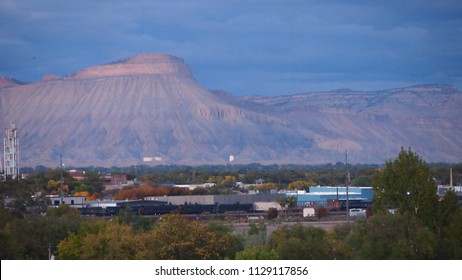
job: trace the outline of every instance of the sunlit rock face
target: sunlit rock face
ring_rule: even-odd
[[[198,84],[188,66],[180,58],[163,54],[146,54],[99,66],[90,67],[67,77],[46,75],[42,81],[22,85],[11,79],[0,80],[0,125],[5,128],[12,122],[19,130],[21,166],[43,165],[53,167],[59,166],[59,155],[63,155],[66,165],[83,166],[124,166],[143,163],[142,158],[155,158],[158,164],[226,164],[233,154],[233,164],[258,162],[263,164],[284,163],[297,163],[310,164],[343,162],[346,149],[350,162],[381,163],[397,155],[401,146],[410,147],[429,161],[460,161],[462,157],[462,94],[453,87],[446,85],[431,85],[373,92],[358,92],[346,89],[337,91],[288,95],[276,97],[237,97],[221,92],[210,92]]]
[[[141,55],[104,65],[91,67],[72,75],[72,78],[93,78],[110,77],[140,75],[158,75],[162,74],[166,75],[170,74],[178,76],[191,78],[192,74],[189,68],[184,64],[182,59],[173,56],[162,54],[144,54],[146,55]]]

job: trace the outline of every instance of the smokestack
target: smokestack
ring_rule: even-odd
[[[453,179],[452,176],[453,178],[452,173],[452,168],[450,168],[450,187],[452,190],[453,186]]]

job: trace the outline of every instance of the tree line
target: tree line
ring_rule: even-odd
[[[259,186],[259,191],[265,191],[271,189],[303,189],[308,190],[309,186],[319,185],[326,186],[335,186],[345,184],[345,175],[347,171],[350,175],[350,185],[357,186],[371,186],[373,177],[377,170],[383,169],[385,165],[345,164],[340,162],[335,164],[311,165],[263,165],[259,164],[237,165],[218,165],[186,166],[166,165],[150,166],[144,165],[125,167],[113,167],[109,168],[93,167],[80,168],[81,171],[85,171],[85,179],[79,181],[72,178],[67,171],[63,171],[64,187],[61,189],[61,169],[52,169],[41,166],[35,168],[23,168],[22,172],[28,172],[28,178],[20,183],[28,188],[48,194],[59,194],[63,192],[67,195],[76,195],[85,196],[87,200],[93,200],[101,198],[104,193],[104,174],[113,173],[121,173],[126,175],[129,180],[137,179],[138,183],[145,188],[136,189],[137,185],[130,187],[114,197],[118,199],[131,199],[142,196],[147,193],[153,195],[181,195],[228,194],[237,191],[246,191],[238,189],[235,183],[253,184],[260,179],[264,180],[265,184]],[[438,184],[449,184],[449,168],[453,169],[454,184],[462,184],[462,164],[431,164],[427,165]],[[215,187],[204,189],[199,188],[193,192],[183,189],[174,188],[166,189],[161,186],[169,184],[202,184],[204,183],[214,183]],[[8,184],[0,183],[0,191],[7,195],[3,186],[16,184],[16,182],[9,182]],[[18,188],[12,187],[12,192]]]

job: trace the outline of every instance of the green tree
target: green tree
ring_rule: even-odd
[[[280,206],[284,209],[290,209],[295,207],[297,203],[297,199],[296,196],[285,196],[283,197],[278,199],[277,201]]]
[[[236,253],[244,249],[244,245],[243,241],[242,236],[237,235],[233,234],[233,227],[230,225],[218,220],[211,220],[206,223],[207,229],[216,235],[219,240],[229,240],[229,246],[227,246],[227,250],[224,251],[221,258],[228,259],[235,259]]]
[[[458,198],[454,191],[448,191],[445,195],[443,200],[440,203],[438,210],[438,218],[436,226],[436,234],[439,238],[438,255],[438,259],[462,259],[462,210],[458,204]]]
[[[364,177],[359,177],[352,180],[351,185],[356,186],[360,186],[367,187],[371,186],[372,182],[372,181],[371,177],[367,176],[362,176]]]
[[[278,199],[277,201],[280,206],[281,206],[285,213],[286,219],[287,217],[287,211],[289,211],[290,212],[293,208],[297,206],[297,198],[294,196],[285,196],[283,197]]]
[[[286,226],[280,227],[272,233],[270,244],[272,249],[274,249],[277,253],[280,259],[289,260],[293,259],[298,260],[317,260],[328,259],[330,258],[329,249],[329,245],[326,233],[326,231],[320,228],[310,227],[305,227],[298,224],[291,227]]]
[[[126,207],[120,211],[115,218],[115,221],[126,224],[131,226],[133,230],[137,232],[142,231],[147,231],[151,229],[154,223],[154,219],[147,218],[137,213],[134,213],[130,207]]]
[[[1,247],[2,259],[22,259],[27,260],[48,259],[48,247],[51,246],[53,251],[58,243],[67,237],[69,233],[77,231],[83,219],[71,208],[63,207],[53,209],[49,209],[45,217],[40,216],[30,217],[23,219],[11,219],[0,233],[1,244],[6,245]]]
[[[348,245],[347,241],[346,241],[352,231],[353,223],[338,225],[331,230],[327,232],[327,236],[329,247],[329,258],[337,260],[344,260],[353,259],[353,253],[351,249]]]
[[[379,213],[386,213],[387,209],[392,208],[398,210],[394,217],[388,217],[380,215],[384,219],[391,219],[390,224],[398,232],[406,232],[406,236],[390,236],[391,244],[375,245],[375,257],[380,258],[415,258],[419,259],[434,258],[449,259],[460,258],[462,251],[462,243],[461,210],[458,204],[458,199],[454,192],[448,191],[440,202],[437,196],[437,186],[429,167],[414,152],[402,149],[396,160],[387,162],[384,169],[376,172],[373,178],[374,198],[374,209]],[[377,220],[377,224],[369,224],[366,231],[362,233],[361,239],[368,240],[375,236],[383,237],[384,233],[388,232],[388,228],[380,228],[381,222]],[[401,251],[390,245],[400,242],[404,245],[400,247],[407,252]],[[376,248],[384,248],[383,253],[379,255],[380,250]],[[390,249],[395,250],[391,253],[384,251]],[[363,251],[367,251],[365,246],[361,246]],[[369,222],[374,222],[377,218],[373,218]],[[366,259],[368,255],[363,255]]]
[[[428,227],[434,227],[436,220],[436,210],[438,205],[437,188],[436,184],[430,170],[417,154],[411,151],[411,149],[407,150],[402,149],[397,158],[393,162],[387,161],[384,169],[376,173],[373,178],[374,200],[374,209],[381,211],[385,211],[391,208],[395,209],[402,214],[410,213],[416,216],[425,223]]]
[[[248,244],[253,246],[254,245],[265,244],[267,240],[267,228],[265,224],[266,223],[255,223],[253,222],[249,224],[249,228],[247,232],[248,237],[247,242]]]
[[[80,217],[80,213],[78,209],[70,207],[69,205],[60,205],[59,207],[47,208],[46,211],[46,216],[49,217],[68,217],[71,219],[76,218],[74,219],[79,219]]]
[[[353,258],[362,259],[380,260],[387,259],[433,259],[436,255],[437,238],[431,230],[427,227],[415,216],[410,214],[402,215],[376,214],[367,220],[358,220],[345,240],[351,250]]]
[[[85,174],[85,180],[81,183],[90,187],[90,193],[94,192],[101,193],[103,190],[103,184],[104,180],[102,176],[96,171],[87,171]]]
[[[233,189],[236,185],[236,178],[237,177],[228,175],[223,178],[225,179],[221,181],[220,184],[224,186],[227,189]]]
[[[45,212],[46,208],[47,200],[43,191],[44,188],[36,185],[32,182],[28,180],[8,180],[4,181],[0,180],[0,195],[3,199],[2,201],[12,215],[16,217],[21,218],[33,216],[37,216]]]
[[[256,246],[250,246],[241,251],[236,254],[236,260],[275,260],[279,259],[279,257],[276,251],[268,246],[264,245],[258,245]]]

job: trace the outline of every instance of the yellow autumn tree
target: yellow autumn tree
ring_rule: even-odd
[[[152,251],[149,257],[153,259],[162,259],[181,260],[192,259],[196,260],[219,259],[223,259],[230,246],[230,237],[226,235],[220,237],[215,233],[209,230],[202,222],[196,221],[192,221],[181,215],[166,215],[158,226],[154,228],[150,239],[155,243],[156,250]]]
[[[149,230],[135,230],[130,225],[123,223],[121,219],[115,219],[111,221],[101,220],[94,222],[84,222],[77,233],[70,233],[68,237],[59,243],[57,259],[118,260],[151,259],[182,260],[196,260],[223,259],[228,256],[232,241],[230,234],[219,234],[209,229],[201,221],[192,221],[182,215],[166,215],[155,227]]]
[[[81,196],[85,197],[85,200],[90,201],[92,201],[100,198],[101,196],[101,194],[95,192],[91,194],[87,191],[83,191],[81,192],[76,192],[72,195],[77,196]]]
[[[275,183],[269,182],[270,183],[265,183],[256,185],[256,189],[261,192],[269,192],[267,191],[278,189],[278,187]]]
[[[47,184],[47,192],[53,195],[61,194],[61,186],[60,181],[56,181],[52,179],[50,179]],[[65,193],[68,192],[69,188],[69,186],[67,185],[63,185],[62,191]]]
[[[288,185],[288,189],[291,190],[305,190],[312,186],[316,185],[315,184],[313,181],[309,180],[309,181],[302,180],[298,180],[293,182],[292,182]]]

